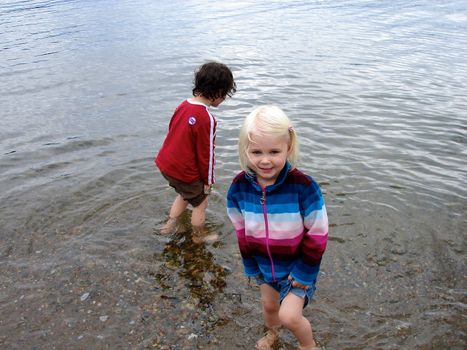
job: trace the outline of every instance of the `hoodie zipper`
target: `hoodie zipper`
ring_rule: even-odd
[[[274,265],[269,245],[269,231],[267,215],[266,200],[266,189],[262,187],[261,188],[262,192],[262,196],[260,199],[260,203],[262,206],[265,225],[266,239],[266,245],[267,251],[271,266],[271,271],[274,283],[276,281]]]

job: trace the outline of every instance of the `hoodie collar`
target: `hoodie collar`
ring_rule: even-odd
[[[287,161],[278,176],[275,183],[266,187],[266,192],[270,192],[277,188],[278,187],[284,182],[288,174],[291,169],[291,164]],[[252,173],[251,175],[249,172],[245,172],[246,179],[250,182],[255,189],[259,191],[263,191],[261,187],[257,181],[256,176],[256,174]]]

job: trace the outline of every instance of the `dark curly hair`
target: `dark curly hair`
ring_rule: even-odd
[[[224,64],[212,61],[204,64],[195,71],[194,82],[194,87],[192,91],[193,96],[202,96],[209,99],[215,99],[227,96],[231,97],[236,91],[236,85],[231,70]]]

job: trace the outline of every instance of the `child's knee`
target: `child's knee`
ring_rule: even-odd
[[[282,308],[280,308],[279,313],[279,318],[283,326],[289,329],[292,329],[296,327],[303,321],[303,317],[301,313],[295,312],[293,310]]]
[[[261,299],[262,306],[264,311],[265,312],[269,314],[275,313],[279,312],[279,304],[275,301],[263,299]]]

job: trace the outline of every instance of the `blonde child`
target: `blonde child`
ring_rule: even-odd
[[[171,207],[168,221],[160,231],[164,236],[177,230],[179,217],[185,210],[189,203],[193,207],[191,221],[193,232],[193,242],[198,243],[216,239],[215,235],[207,235],[204,229],[205,217],[205,212],[208,205],[208,197],[211,188],[215,181],[214,173],[215,157],[215,139],[217,122],[208,107],[217,107],[224,101],[227,96],[232,96],[236,91],[236,86],[231,70],[224,64],[217,62],[207,62],[198,68],[194,77],[193,98],[186,99],[176,109],[170,121],[168,132],[155,160],[157,166],[169,184],[178,193]]]
[[[260,289],[264,322],[267,329],[266,335],[256,343],[256,349],[270,349],[279,337],[279,328],[284,327],[294,334],[299,343],[299,350],[318,349],[313,337],[311,325],[301,312],[313,296],[322,256],[326,248],[328,228],[328,221],[323,197],[318,184],[295,167],[298,155],[297,135],[285,113],[280,108],[273,106],[261,106],[247,116],[241,129],[238,147],[241,168],[244,170],[234,178],[227,195],[227,211],[235,229],[246,276],[255,277]]]

